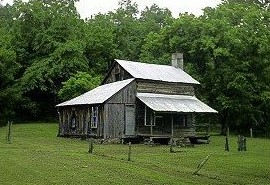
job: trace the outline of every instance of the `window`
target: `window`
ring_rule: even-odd
[[[187,127],[188,125],[187,119],[187,115],[185,114],[174,114],[173,117],[174,127],[176,128],[180,128]]]
[[[121,80],[120,77],[120,73],[116,73],[115,76],[115,81],[120,81]]]
[[[76,121],[76,116],[75,111],[73,111],[71,119],[71,129],[74,130],[76,129],[76,124],[77,126]]]
[[[183,126],[187,127],[187,116],[185,115],[183,115],[183,123],[182,121]]]
[[[118,66],[116,66],[114,74],[115,76],[115,81],[120,81],[121,79],[121,74],[120,67]]]
[[[156,125],[163,125],[164,121],[164,117],[162,115],[156,114],[155,113],[154,120],[155,118],[154,123]]]
[[[145,105],[144,121],[145,126],[155,126],[155,116],[152,110]]]
[[[97,128],[98,118],[98,107],[92,107],[92,115],[91,124],[91,128]]]

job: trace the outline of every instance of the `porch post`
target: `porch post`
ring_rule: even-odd
[[[59,106],[57,109],[59,120],[58,134],[57,136],[61,136],[60,135],[62,128],[63,122],[61,118],[62,117],[61,113],[59,109]]]
[[[171,134],[172,138],[174,134],[173,127],[173,114],[171,114]]]
[[[144,117],[144,125],[147,125],[146,118],[147,120],[147,108],[145,104]]]
[[[153,125],[155,125],[155,113],[153,110],[153,113],[151,117],[151,122],[150,131],[151,137],[153,134]]]

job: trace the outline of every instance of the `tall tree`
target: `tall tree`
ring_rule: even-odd
[[[76,1],[60,0],[30,0],[29,2],[15,1],[13,7],[14,10],[13,15],[14,22],[13,29],[15,34],[13,42],[15,49],[17,62],[21,64],[21,68],[17,76],[19,79],[18,83],[28,103],[22,103],[23,107],[18,106],[18,113],[26,110],[33,114],[37,115],[48,110],[53,110],[53,106],[56,102],[57,92],[62,87],[62,82],[68,80],[70,76],[78,71],[89,71],[88,61],[84,55],[85,44],[84,37],[83,21],[79,17],[74,4]]]
[[[219,112],[220,121],[224,127],[229,126],[239,130],[260,125],[266,125],[269,118],[268,114],[269,110],[269,75],[269,45],[269,12],[255,4],[232,2],[227,2],[214,9],[210,8],[205,8],[203,16],[197,18],[191,15],[182,15],[169,27],[163,29],[160,34],[150,34],[145,45],[143,46],[144,50],[141,56],[144,59],[148,59],[156,58],[161,63],[166,60],[169,61],[170,53],[177,51],[185,52],[186,69],[196,78],[201,82],[202,86],[198,90],[203,99],[207,100],[209,104],[216,108]]]
[[[115,58],[119,57],[117,47],[116,39],[116,35],[115,31],[116,27],[111,18],[111,15],[107,14],[98,14],[85,22],[85,38],[86,43],[85,54],[89,62],[89,66],[93,75],[93,72],[98,75],[106,73],[109,63]]]
[[[21,97],[21,95],[17,88],[11,88],[14,84],[16,77],[20,64],[16,62],[16,53],[13,46],[12,41],[14,38],[13,33],[11,28],[13,21],[11,17],[11,5],[4,6],[0,5],[0,26],[1,24],[0,31],[0,73],[0,115],[5,115],[9,117],[15,114],[13,110],[16,103]]]

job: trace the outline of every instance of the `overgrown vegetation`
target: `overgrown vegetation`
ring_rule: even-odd
[[[185,70],[199,81],[202,85],[197,88],[197,96],[214,108],[219,111],[219,121],[225,129],[226,125],[240,132],[251,127],[264,131],[269,130],[270,120],[270,24],[270,14],[268,1],[256,0],[224,0],[217,8],[206,8],[203,15],[199,17],[183,13],[176,18],[172,17],[170,10],[160,8],[156,5],[147,8],[141,12],[138,11],[138,6],[130,0],[123,0],[119,2],[119,8],[105,14],[98,14],[86,20],[81,19],[75,7],[76,0],[31,0],[27,2],[15,1],[13,5],[0,5],[0,111],[1,119],[41,120],[47,117],[56,117],[55,105],[60,101],[73,97],[97,86],[101,76],[105,75],[107,68],[111,62],[115,58],[162,64],[169,64],[172,52],[184,52]]]
[[[193,148],[175,148],[176,153],[169,153],[169,146],[151,146],[138,144],[132,146],[131,162],[127,160],[128,154],[128,145],[112,144],[95,144],[93,154],[88,154],[88,142],[76,139],[56,138],[58,124],[28,124],[15,124],[12,128],[12,139],[10,145],[5,140],[5,127],[0,127],[0,184],[95,184],[225,184],[268,184],[270,176],[269,167],[270,161],[269,157],[270,151],[269,139],[265,139],[247,138],[247,152],[237,152],[237,140],[236,136],[229,137],[230,147],[230,152],[224,151],[224,146],[225,138],[221,136],[212,136],[210,144],[197,145]],[[199,172],[199,175],[192,175],[204,158],[209,154],[212,156]]]

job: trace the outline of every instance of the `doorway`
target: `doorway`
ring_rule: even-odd
[[[129,135],[130,136],[135,135],[135,105],[126,105],[125,108],[125,135]]]

